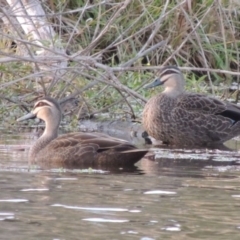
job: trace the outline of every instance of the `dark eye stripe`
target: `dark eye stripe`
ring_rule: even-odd
[[[180,71],[177,67],[171,66],[173,67],[166,67],[162,69],[160,73],[160,77],[161,77],[165,75],[175,74],[179,74],[180,72]]]
[[[34,108],[39,107],[46,106],[50,106],[48,103],[41,101],[37,103]]]

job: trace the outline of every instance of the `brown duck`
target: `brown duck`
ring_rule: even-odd
[[[144,108],[143,115],[143,126],[150,136],[166,144],[173,145],[180,147],[213,147],[221,145],[226,141],[240,134],[240,107],[232,103],[224,102],[214,98],[199,94],[184,92],[185,83],[183,75],[177,67],[173,66],[169,66],[163,68],[159,74],[159,78],[144,87],[151,88],[160,85],[164,86],[164,91],[156,96],[152,97],[147,103]]]
[[[106,168],[132,166],[144,156],[147,152],[147,150],[138,149],[129,142],[100,133],[71,133],[62,135],[58,137],[58,130],[61,120],[62,113],[58,103],[54,98],[46,97],[35,103],[33,110],[28,114],[18,119],[17,121],[21,121],[36,117],[45,121],[45,129],[42,135],[33,145],[30,149],[29,156],[30,163],[38,163],[46,165],[44,166],[65,167],[75,167],[79,166],[90,167],[102,167]]]

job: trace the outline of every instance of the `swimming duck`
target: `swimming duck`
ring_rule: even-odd
[[[47,166],[66,167],[75,167],[79,166],[90,167],[119,167],[132,166],[144,156],[147,152],[147,150],[142,150],[137,148],[129,142],[124,140],[112,137],[102,133],[83,133],[79,132],[64,134],[58,137],[58,130],[61,120],[62,112],[59,104],[54,98],[46,97],[36,102],[32,111],[26,115],[16,120],[21,121],[33,118],[39,118],[45,122],[45,129],[41,137],[34,143],[29,152],[29,161],[32,163],[40,163]]]

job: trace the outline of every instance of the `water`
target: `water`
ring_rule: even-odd
[[[155,161],[145,160],[138,163],[135,171],[118,173],[89,171],[83,172],[79,170],[71,171],[60,169],[55,169],[44,171],[38,168],[29,168],[27,162],[27,153],[20,150],[32,141],[26,133],[21,136],[15,136],[11,134],[2,134],[1,138],[0,185],[0,239],[122,239],[136,239],[141,240],[164,239],[232,239],[239,239],[240,231],[240,170],[237,153],[217,151],[205,151],[186,152],[167,150],[158,150],[157,155],[159,159]],[[229,162],[220,162],[223,160],[229,160]]]

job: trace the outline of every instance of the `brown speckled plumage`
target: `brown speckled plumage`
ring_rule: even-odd
[[[150,136],[167,144],[182,147],[213,147],[223,143],[228,140],[240,134],[240,107],[234,104],[224,102],[214,98],[199,94],[187,93],[184,90],[184,77],[178,68],[172,66],[163,68],[159,75],[159,79],[156,79],[154,83],[149,84],[147,87],[153,87],[160,84],[164,85],[165,89],[163,92],[151,98],[144,107],[143,116],[143,126]]]
[[[58,129],[61,119],[61,111],[58,102],[51,98],[47,97],[40,100],[36,103],[32,112],[17,120],[22,121],[31,118],[37,117],[45,121],[46,126],[43,134],[30,149],[29,156],[30,163],[36,163],[48,167],[99,167],[104,168],[133,166],[138,161],[147,153],[147,150],[138,149],[133,145],[127,141],[111,137],[108,135],[101,133],[71,133],[62,135],[58,137],[57,135]]]

